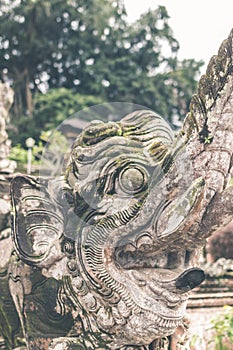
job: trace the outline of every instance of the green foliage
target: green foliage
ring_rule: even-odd
[[[69,146],[68,142],[65,136],[61,134],[61,132],[57,130],[53,131],[43,131],[41,134],[40,138],[46,146],[48,150],[49,151],[55,153],[59,151],[60,152],[64,154]],[[43,145],[39,143],[38,148],[34,148],[34,151],[38,153],[37,154],[43,151],[42,146]]]
[[[0,39],[0,71],[2,71],[2,79],[11,82],[15,92],[15,100],[12,120],[18,131],[17,135],[11,135],[15,143],[23,143],[28,136],[38,139],[41,130],[46,130],[58,126],[65,118],[87,106],[104,102],[129,102],[139,104],[152,109],[172,122],[175,118],[180,120],[185,117],[191,96],[196,87],[196,79],[202,63],[191,60],[178,61],[177,56],[179,45],[169,25],[169,16],[165,7],[161,6],[144,14],[133,25],[127,22],[125,9],[122,0],[23,0],[15,1],[1,0],[0,7],[1,32]]]
[[[51,166],[51,160],[43,158],[43,153],[46,148],[47,154],[52,155],[59,155],[60,158],[64,157],[65,153],[66,153],[69,146],[66,137],[56,130],[54,131],[42,131],[40,135],[39,141],[33,146],[32,151],[32,165],[39,166],[43,165],[43,167],[47,167]],[[11,148],[9,158],[17,162],[17,166],[18,170],[25,172],[28,160],[28,149],[23,148],[19,143]],[[41,164],[41,160],[43,160],[43,164]]]
[[[214,350],[231,350],[233,347],[233,307],[229,306],[225,306],[223,314],[214,320],[212,321],[214,333]]]
[[[49,88],[64,86],[70,88],[79,86],[79,93],[92,94],[88,89],[91,83],[94,87],[93,74],[90,63],[103,44],[103,36],[109,26],[108,22],[112,18],[120,23],[122,17],[117,13],[121,11],[121,2],[110,0],[81,0],[77,1],[67,0],[63,1],[59,0],[25,0],[9,2],[8,0],[2,0],[0,6],[1,33],[0,38],[0,49],[1,55],[0,68],[3,72],[3,78],[12,81],[15,93],[15,113],[19,116],[26,113],[31,115],[33,109],[32,96],[36,91],[44,91]]]
[[[192,95],[196,89],[198,73],[203,63],[201,62],[197,62],[191,59],[181,61],[176,63],[176,69],[163,73],[157,74],[154,78],[153,82],[159,92],[152,108],[165,117],[173,124],[182,121],[186,114],[189,109],[189,105],[191,100]]]
[[[22,145],[18,144],[12,147],[10,152],[9,159],[16,161],[17,165],[17,170],[19,171],[26,172],[26,170],[28,159],[28,151],[21,146]],[[34,165],[38,165],[40,164],[40,160],[38,158],[38,152],[42,153],[43,147],[42,143],[39,143],[39,145],[35,145],[32,150],[32,164]]]
[[[103,102],[101,98],[89,95],[81,95],[72,91],[72,90],[64,88],[60,88],[56,89],[50,89],[46,94],[36,93],[34,99],[34,113],[28,122],[28,116],[20,117],[15,123],[20,132],[15,136],[14,130],[9,130],[9,135],[13,140],[14,145],[19,143],[24,146],[25,139],[29,136],[34,138],[38,142],[40,138],[41,132],[43,130],[47,131],[52,130],[59,126],[60,123],[75,113],[89,107]]]
[[[104,102],[100,97],[96,97],[91,95],[82,95],[75,93],[71,90],[66,88],[50,89],[46,94],[37,94],[34,99],[35,107],[34,116],[35,122],[38,128],[42,127],[46,130],[50,130],[55,128],[63,121],[75,113],[80,111],[88,107],[102,103]]]
[[[17,164],[27,164],[27,150],[23,148],[22,147],[20,144],[15,145],[17,146],[12,147],[10,153],[9,158],[17,162]]]
[[[193,335],[188,345],[188,349],[193,350],[199,349],[214,350],[231,350],[233,347],[233,306],[223,306],[223,312],[211,320],[211,321],[207,328],[202,330],[202,334],[197,334]]]
[[[40,170],[41,174],[45,175],[46,174],[50,176],[57,175],[62,171],[61,167],[65,159],[67,152],[69,149],[69,143],[65,136],[59,131],[55,130],[56,131],[50,131],[42,132],[40,138],[42,141],[44,146],[42,149],[38,148],[37,152],[37,156],[39,155],[41,161],[40,166]]]

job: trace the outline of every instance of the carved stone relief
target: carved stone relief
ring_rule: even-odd
[[[206,238],[232,220],[232,188],[229,184],[232,163],[233,143],[233,118],[232,33],[209,64],[206,75],[200,81],[198,92],[192,99],[190,111],[185,120],[182,130],[177,135],[164,120],[152,111],[141,110],[128,114],[119,122],[93,122],[85,128],[73,144],[65,174],[57,178],[36,178],[19,174],[12,180],[11,191],[13,214],[12,238],[14,246],[10,259],[8,271],[10,292],[16,308],[28,349],[60,350],[71,349],[139,349],[166,349],[168,336],[172,335],[183,323],[189,292],[204,280],[204,273],[197,265],[198,250],[205,242]]]

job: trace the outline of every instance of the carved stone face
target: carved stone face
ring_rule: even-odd
[[[192,170],[186,158],[185,151],[176,143],[174,135],[167,123],[158,116],[147,111],[140,111],[127,116],[119,123],[94,123],[85,129],[73,147],[66,177],[75,199],[75,212],[82,222],[75,238],[76,255],[81,275],[95,296],[96,307],[96,322],[103,331],[118,334],[117,344],[145,344],[145,338],[149,342],[156,338],[173,333],[183,318],[189,290],[200,283],[204,279],[202,270],[190,268],[195,249],[189,250],[186,243],[179,238],[192,206],[197,205],[202,184],[201,178],[192,184]],[[183,164],[176,164],[174,155],[178,152],[183,153]]]
[[[172,333],[183,317],[188,291],[200,283],[204,277],[203,271],[192,266],[196,248],[205,242],[206,238],[232,220],[232,187],[228,184],[232,173],[232,64],[233,31],[209,63],[206,75],[201,78],[196,94],[192,98],[189,111],[177,141],[167,124],[156,115],[147,111],[139,111],[127,116],[119,123],[93,123],[83,131],[72,149],[65,181],[43,179],[39,181],[28,176],[16,176],[12,183],[13,231],[12,237],[17,256],[13,255],[8,275],[11,292],[24,327],[30,349],[42,348],[51,350],[64,349],[149,349],[151,340]]]
[[[84,130],[73,145],[66,174],[65,181],[48,180],[44,186],[29,178],[20,177],[15,179],[12,186],[13,204],[16,213],[14,222],[13,235],[17,252],[23,261],[40,269],[42,275],[49,279],[61,281],[56,302],[56,311],[62,315],[68,312],[72,314],[73,326],[69,333],[75,335],[80,324],[84,334],[101,334],[101,339],[111,343],[111,349],[117,349],[122,346],[131,345],[145,345],[156,339],[173,333],[183,318],[189,290],[203,281],[204,275],[202,270],[192,267],[195,253],[195,240],[184,236],[191,224],[190,213],[197,208],[202,197],[202,178],[193,179],[191,166],[183,145],[176,141],[174,134],[166,122],[157,115],[149,111],[139,111],[128,115],[117,123],[93,122]],[[175,159],[179,154],[179,162]]]

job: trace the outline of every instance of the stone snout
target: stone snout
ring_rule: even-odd
[[[172,291],[178,293],[185,293],[193,289],[201,284],[205,279],[205,274],[203,270],[199,268],[195,267],[193,267],[186,270],[179,275],[173,280],[167,283],[163,282],[166,287],[169,291]]]

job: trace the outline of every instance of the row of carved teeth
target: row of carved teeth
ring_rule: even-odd
[[[152,278],[152,282],[142,278],[141,274],[134,270],[133,270],[129,272],[138,283],[139,286],[147,286],[151,292],[157,296],[165,300],[166,300],[166,305],[171,308],[175,308],[176,307],[181,303],[186,301],[188,296],[188,294],[187,293],[181,294],[177,294],[173,292],[166,289],[166,284],[164,287],[160,285],[153,279]]]
[[[168,329],[172,328],[173,329],[179,326],[182,320],[183,319],[172,319],[162,318],[161,316],[157,315],[156,314],[154,319],[157,324],[158,322],[159,327],[168,328]]]
[[[152,268],[162,268],[166,269],[168,266],[168,255],[169,253],[164,252],[159,255],[158,256],[158,252],[154,251],[144,251],[136,250],[132,251],[128,250],[128,246],[125,246],[122,250],[118,251],[117,250],[116,256],[117,260],[120,264],[120,265],[126,269],[129,269],[137,267]]]
[[[133,252],[143,247],[151,247],[151,246],[153,243],[153,239],[151,235],[147,232],[143,233],[141,233],[137,236],[136,236],[134,241],[130,240],[126,241],[121,241],[119,246],[124,246],[124,250],[126,251]]]
[[[162,251],[158,252],[153,246],[148,244],[147,247],[144,244],[145,250],[141,250],[132,246],[130,243],[120,249],[116,249],[115,254],[116,252],[116,258],[122,267],[128,269],[138,267],[167,269],[172,270],[180,268],[188,265],[189,263],[189,259],[185,250],[177,252],[167,251],[168,252]]]
[[[179,295],[170,291],[167,290],[160,286],[159,286],[156,284],[149,283],[148,286],[151,291],[157,295],[162,297],[163,298],[169,303],[171,307],[177,306],[181,301],[182,300],[181,295]]]

